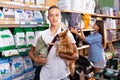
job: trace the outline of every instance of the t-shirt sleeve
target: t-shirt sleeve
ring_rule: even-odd
[[[86,42],[90,44],[93,43],[100,41],[102,41],[102,36],[101,35],[93,36],[89,35],[91,36],[87,36],[85,39]]]
[[[33,44],[32,42],[32,46],[34,46],[34,48],[36,44],[38,39],[42,34],[42,31],[40,31],[36,36],[34,39]]]
[[[69,31],[68,30],[68,35],[72,43],[76,43],[76,42],[71,32]]]

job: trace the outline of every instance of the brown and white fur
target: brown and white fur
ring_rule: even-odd
[[[68,28],[67,30],[63,31],[62,32],[58,34],[57,40],[54,44],[53,42],[52,45],[55,45],[57,49],[56,50],[57,55],[61,54],[65,53],[63,54],[69,55],[69,56],[74,54],[73,50],[74,52],[72,44],[68,35],[67,36],[68,32]],[[68,68],[70,71],[70,75],[73,76],[75,71],[75,60],[72,60],[64,59],[65,62],[68,67]]]

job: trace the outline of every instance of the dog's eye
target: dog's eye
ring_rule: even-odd
[[[58,34],[58,39],[60,37]]]

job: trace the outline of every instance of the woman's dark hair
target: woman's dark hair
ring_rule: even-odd
[[[105,36],[104,34],[105,34],[104,30],[105,32],[104,28],[105,30],[104,25],[104,21],[100,20],[98,20],[97,19],[96,24],[99,28],[98,32],[102,35],[102,44],[104,48],[106,47],[105,38],[104,40]]]

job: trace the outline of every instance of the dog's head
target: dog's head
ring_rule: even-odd
[[[64,39],[66,38],[68,31],[68,29],[58,34],[58,38],[59,40]]]

